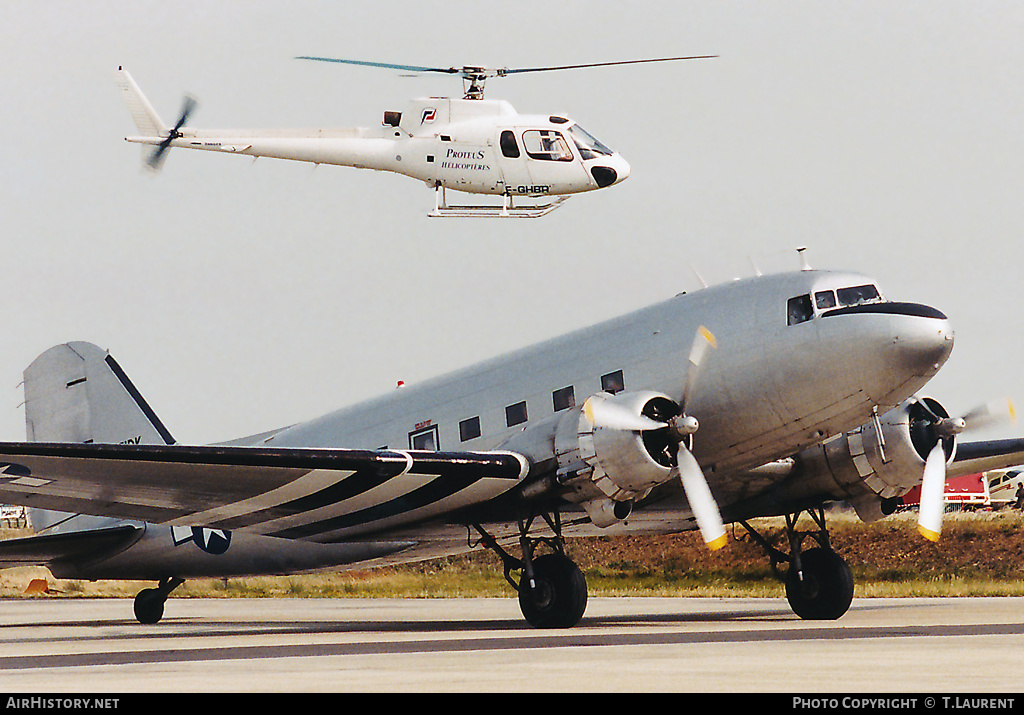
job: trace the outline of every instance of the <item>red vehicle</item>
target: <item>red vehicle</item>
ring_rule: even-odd
[[[948,510],[964,510],[987,509],[991,507],[991,499],[988,482],[984,474],[979,473],[948,479],[945,484],[944,500]],[[921,488],[916,487],[902,497],[904,507],[919,507]]]

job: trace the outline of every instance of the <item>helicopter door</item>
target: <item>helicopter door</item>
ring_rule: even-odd
[[[501,166],[506,193],[513,196],[530,194],[531,182],[526,160],[522,153],[521,147],[514,131],[510,130],[502,130],[499,135],[499,145],[502,157]]]

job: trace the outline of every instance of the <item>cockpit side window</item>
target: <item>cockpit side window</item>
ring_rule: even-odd
[[[879,300],[880,296],[877,289],[874,285],[869,284],[858,286],[838,289],[837,292],[840,305],[845,306],[851,306],[874,301]]]
[[[525,150],[531,158],[540,160],[557,161],[572,161],[573,156],[568,144],[559,132],[552,130],[529,130],[524,132],[522,137]]]
[[[513,131],[509,130],[505,130],[501,132],[499,141],[501,150],[503,155],[508,158],[520,158],[520,151]]]
[[[819,291],[815,293],[815,299],[816,307],[820,310],[824,310],[836,307],[836,297],[834,292],[830,290],[825,291]]]
[[[814,315],[810,295],[805,294],[800,296],[794,297],[789,299],[787,307],[787,317],[788,325],[794,325],[808,321],[812,319]]]

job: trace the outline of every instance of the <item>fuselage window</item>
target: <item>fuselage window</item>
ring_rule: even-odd
[[[528,418],[527,413],[527,406],[525,401],[523,401],[506,407],[506,416],[507,426],[510,427],[526,422]]]
[[[870,284],[860,286],[837,289],[839,303],[844,306],[851,306],[873,301],[878,300],[880,296],[875,286]]]
[[[605,375],[601,377],[602,390],[614,394],[623,390],[624,390],[624,379],[622,369]]]
[[[820,291],[815,293],[815,299],[816,307],[820,310],[824,310],[836,307],[836,298],[834,292],[830,290],[826,291]]]
[[[499,141],[501,150],[503,155],[508,158],[520,158],[520,151],[513,131],[509,130],[505,130],[501,132]]]
[[[409,434],[410,448],[416,450],[420,450],[437,451],[439,442],[438,439],[438,428],[436,424],[432,426],[416,431]]]
[[[464,442],[477,438],[481,436],[480,418],[477,416],[459,422],[460,435],[461,441]]]
[[[553,399],[553,408],[555,412],[571,408],[575,406],[574,389],[573,385],[553,391],[552,395]]]
[[[808,321],[813,317],[813,312],[810,295],[806,294],[788,300],[787,315],[788,325],[794,325]]]
[[[566,141],[559,132],[552,130],[530,130],[523,133],[523,143],[528,156],[534,159],[553,161],[572,161],[573,156]]]

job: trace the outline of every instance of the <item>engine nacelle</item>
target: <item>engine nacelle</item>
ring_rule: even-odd
[[[850,501],[864,520],[873,520],[891,512],[896,499],[921,484],[925,459],[938,440],[942,440],[948,462],[955,455],[955,437],[941,432],[940,421],[950,417],[948,413],[934,398],[911,398],[860,427],[800,453],[797,459],[801,486],[798,490],[805,493],[829,493]],[[789,497],[798,496],[790,492]]]
[[[554,459],[556,473],[554,485],[564,490],[563,497],[584,507],[594,524],[604,527],[622,520],[629,514],[634,501],[643,497],[654,487],[672,478],[676,464],[675,445],[671,440],[667,422],[679,412],[678,405],[664,394],[651,391],[599,393],[591,397],[608,409],[595,414],[613,414],[623,419],[604,423],[600,417],[595,420],[586,405],[562,412],[536,423],[500,446],[524,455],[535,465]],[[632,430],[628,423],[640,419],[666,423],[665,429]]]
[[[576,411],[575,419],[565,419],[559,423],[555,439],[555,448],[558,465],[558,480],[571,490],[566,497],[584,505],[596,525],[607,526],[628,514],[632,502],[644,496],[653,488],[671,478],[675,465],[675,449],[669,438],[668,429],[637,431],[613,424],[607,425],[593,421],[585,408]],[[679,413],[678,405],[664,394],[650,391],[614,393],[600,393],[590,399],[601,400],[621,414],[652,419],[662,423]]]

